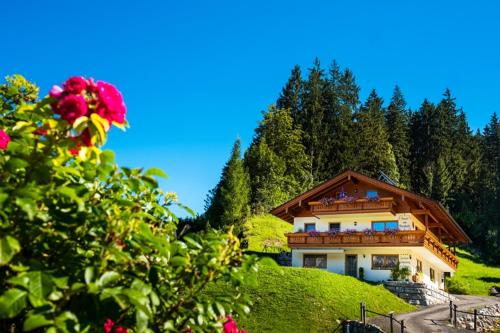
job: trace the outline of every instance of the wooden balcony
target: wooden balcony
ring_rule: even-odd
[[[312,215],[338,214],[358,212],[391,212],[393,208],[394,202],[394,198],[390,197],[384,197],[376,201],[371,201],[367,199],[358,199],[350,202],[343,200],[336,200],[328,204],[325,204],[319,201],[313,201],[308,203],[310,207]]]
[[[423,246],[429,250],[455,270],[458,264],[458,260],[432,233],[421,230],[413,230],[411,231],[399,231],[392,235],[386,234],[383,232],[377,232],[372,235],[366,235],[362,232],[352,233],[340,233],[336,235],[331,235],[325,232],[312,235],[305,233],[287,233],[288,243],[289,248],[333,248],[356,247],[398,247]]]

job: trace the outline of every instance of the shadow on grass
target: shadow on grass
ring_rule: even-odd
[[[479,280],[490,283],[500,284],[500,277],[480,277]]]
[[[477,263],[485,263],[483,259],[478,256],[467,253],[459,252],[457,252],[457,257],[467,259],[473,261]]]

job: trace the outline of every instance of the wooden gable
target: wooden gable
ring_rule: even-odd
[[[352,171],[348,170],[287,202],[272,210],[272,214],[292,224],[294,217],[316,216],[321,210],[323,203],[327,203],[331,206],[337,204],[338,213],[350,213],[354,212],[389,211],[393,213],[413,213],[424,225],[441,239],[450,244],[470,242],[470,239],[442,205],[423,196],[405,190],[389,184]],[[375,192],[377,196],[376,201],[371,198]]]

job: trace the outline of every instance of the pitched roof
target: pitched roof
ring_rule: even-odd
[[[350,170],[346,170],[333,178],[303,193],[283,204],[271,210],[270,213],[288,222],[293,223],[293,217],[289,214],[289,210],[299,207],[301,207],[311,199],[325,193],[339,185],[343,181],[352,177],[371,185],[389,192],[409,198],[423,204],[439,221],[443,226],[458,242],[467,243],[472,242],[469,237],[446,209],[439,203],[422,195],[411,192],[401,188]]]

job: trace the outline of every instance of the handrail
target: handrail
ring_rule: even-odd
[[[440,258],[450,266],[456,269],[459,261],[453,254],[428,231],[420,230],[408,230],[406,231],[398,231],[393,234],[382,232],[374,232],[367,234],[361,231],[353,232],[343,232],[335,234],[324,232],[306,233],[302,232],[298,233],[290,233],[286,234],[289,247],[323,247],[340,246],[345,247],[368,246],[423,246]]]
[[[310,209],[313,214],[328,213],[342,213],[354,211],[388,211],[392,210],[395,202],[393,197],[383,197],[376,200],[371,200],[364,198],[349,200],[335,200],[330,202],[312,201],[308,202]]]
[[[404,320],[399,321],[395,318],[394,317],[394,313],[392,312],[388,314],[387,315],[375,312],[376,311],[369,310],[366,308],[366,304],[362,301],[360,304],[360,319],[364,326],[366,326],[366,314],[367,312],[375,314],[389,319],[390,329],[390,333],[394,333],[394,329],[393,322],[395,322],[400,325],[400,333],[404,333],[405,328],[407,328],[404,323]]]

